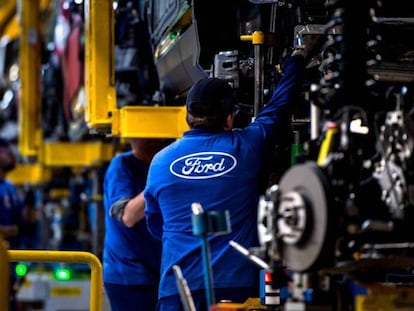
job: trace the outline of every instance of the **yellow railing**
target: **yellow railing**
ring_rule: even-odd
[[[91,269],[90,306],[90,311],[102,311],[103,286],[102,267],[100,260],[92,253],[83,251],[62,251],[40,250],[8,250],[8,256],[10,261],[42,262],[60,262],[83,263],[89,264]],[[5,266],[1,261],[0,263],[1,267]],[[0,253],[0,259],[3,260],[3,257]]]

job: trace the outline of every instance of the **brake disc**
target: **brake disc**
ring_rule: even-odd
[[[289,170],[282,178],[279,185],[281,194],[278,206],[276,208],[276,229],[277,243],[281,256],[288,267],[293,271],[300,272],[304,272],[326,263],[332,259],[334,254],[333,243],[335,234],[332,229],[332,211],[329,210],[328,190],[328,184],[325,175],[315,163],[311,162],[296,165]]]

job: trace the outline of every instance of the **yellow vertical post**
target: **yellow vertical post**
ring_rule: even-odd
[[[2,310],[7,311],[9,310],[9,306],[8,303],[3,303],[9,301],[9,269],[10,265],[9,262],[9,258],[6,246],[2,236],[0,236],[0,303],[2,306]]]
[[[5,29],[14,17],[16,12],[16,2],[14,1],[8,1],[4,2],[0,2],[0,36],[3,36],[4,32]]]
[[[40,107],[41,103],[40,90],[41,73],[40,68],[41,64],[40,21],[40,0],[19,0],[20,10],[20,17],[21,33],[19,45],[19,63],[20,77],[21,81],[19,114],[18,118],[19,132],[19,140],[18,145],[20,154],[24,156],[36,156],[38,151],[38,146],[41,141],[41,118]]]
[[[114,13],[112,0],[85,0],[85,86],[86,96],[85,119],[88,125],[93,128],[106,128],[111,127],[111,113],[116,110],[116,102],[114,64]]]

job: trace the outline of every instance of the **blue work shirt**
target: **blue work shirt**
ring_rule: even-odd
[[[117,201],[121,199],[132,198],[137,195],[144,189],[148,170],[148,165],[138,159],[133,155],[132,151],[128,151],[117,155],[113,158],[106,171],[104,181],[105,231],[103,255],[103,279],[105,283],[121,284],[126,285],[153,285],[158,284],[160,264],[161,249],[161,245],[160,241],[154,239],[149,233],[144,219],[140,221],[132,228],[128,228],[120,222],[109,215],[110,207]]]
[[[8,179],[0,181],[0,225],[9,226],[15,225],[19,227],[19,231],[22,224],[23,218],[23,202],[19,196],[17,189],[13,183],[12,184]],[[20,232],[18,237],[11,237],[6,239],[9,244],[8,249],[19,249],[21,245],[20,244]]]
[[[192,231],[191,206],[194,202],[200,203],[205,212],[229,210],[232,231],[228,234],[209,237],[214,288],[250,287],[258,283],[259,274],[257,266],[246,259],[229,245],[229,240],[234,240],[246,248],[258,246],[257,213],[258,206],[261,163],[267,147],[286,136],[286,126],[291,117],[290,104],[297,92],[304,71],[305,59],[299,55],[286,60],[283,76],[270,100],[253,122],[243,129],[236,129],[232,131],[214,132],[203,129],[192,129],[184,133],[183,137],[165,148],[155,155],[151,164],[144,194],[146,201],[145,215],[150,232],[156,237],[162,240],[163,248],[159,294],[159,298],[179,294],[172,265],[180,266],[191,291],[204,288],[201,246],[200,237],[194,236]]]

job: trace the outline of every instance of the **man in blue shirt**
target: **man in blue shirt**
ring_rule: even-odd
[[[0,236],[6,241],[8,249],[19,249],[20,247],[21,227],[23,219],[23,202],[15,186],[11,181],[7,179],[7,174],[16,166],[16,157],[11,145],[7,140],[0,138]],[[15,273],[16,262],[10,262],[10,281],[9,285],[10,295],[10,301],[9,310],[13,311],[17,310],[16,297],[16,292],[14,287],[17,277]]]
[[[111,311],[133,311],[137,310],[150,311],[155,310],[157,301],[161,248],[161,243],[153,239],[148,232],[144,218],[144,200],[142,192],[145,186],[149,163],[155,153],[167,144],[171,140],[157,139],[131,139],[131,150],[117,155],[113,158],[106,171],[104,181],[105,233],[103,255],[103,277],[105,289],[111,306]]]
[[[158,311],[183,311],[173,269],[173,265],[179,265],[191,291],[197,311],[206,310],[206,303],[200,238],[193,235],[191,205],[195,202],[200,203],[205,212],[229,210],[231,225],[231,234],[209,237],[215,296],[217,301],[226,300],[242,303],[250,297],[258,297],[259,271],[257,267],[234,250],[228,241],[232,240],[247,248],[258,246],[257,217],[261,164],[267,148],[276,143],[286,135],[286,126],[291,116],[290,105],[298,93],[306,65],[305,50],[290,57],[285,61],[283,76],[268,103],[251,124],[242,129],[233,129],[236,105],[230,85],[222,80],[215,78],[202,79],[195,83],[187,96],[187,122],[191,129],[184,133],[183,137],[162,150],[154,158],[151,164],[144,194],[146,202],[145,214],[150,232],[163,243]]]

